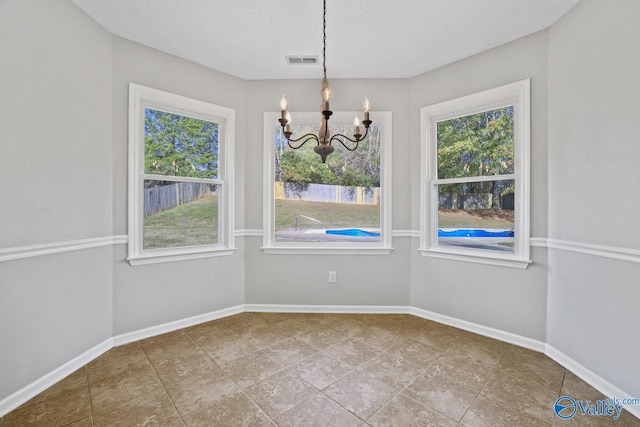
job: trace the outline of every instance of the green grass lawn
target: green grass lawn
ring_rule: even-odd
[[[143,233],[144,249],[148,249],[172,247],[191,246],[217,243],[218,235],[218,196],[208,196],[193,201],[144,218],[144,228]]]
[[[460,210],[455,210],[441,209],[438,213],[438,228],[476,228],[499,229],[511,229],[514,225],[514,211],[506,210],[497,211],[490,209]]]
[[[339,228],[343,227],[376,228],[380,227],[379,217],[380,211],[380,207],[375,205],[358,205],[354,204],[287,200],[276,200],[275,205],[275,231],[294,227],[296,215],[300,214],[323,221],[322,228]],[[301,219],[299,224],[309,228],[316,228],[320,226],[312,222]]]

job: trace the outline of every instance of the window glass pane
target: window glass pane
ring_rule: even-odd
[[[215,179],[218,175],[219,124],[198,119],[146,108],[145,113],[145,158],[144,163],[145,173],[152,174]]]
[[[437,123],[437,165],[438,179],[507,174],[514,174],[514,124],[513,119],[514,111],[513,106],[506,107],[442,121]]]
[[[339,143],[334,143],[335,150],[323,164],[319,155],[313,151],[316,142],[310,141],[295,151],[288,146],[279,126],[274,127],[275,153],[275,241],[283,242],[380,242],[380,168],[381,126],[373,125],[366,140],[360,143],[356,151],[348,151]],[[293,138],[310,132],[317,133],[319,126],[292,126]],[[329,126],[332,134],[337,132],[351,136],[353,126]]]
[[[218,244],[218,186],[213,184],[144,180],[144,202],[143,249],[149,249]]]
[[[504,180],[502,181],[479,182],[442,185],[437,186],[439,202],[438,215],[438,236],[437,241],[439,246],[453,246],[500,251],[513,252],[514,234],[514,206],[515,184],[514,180]]]

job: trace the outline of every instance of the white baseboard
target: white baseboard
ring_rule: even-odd
[[[609,398],[627,399],[638,398],[638,396],[631,396],[582,365],[557,349],[547,343],[544,353],[549,357],[573,373],[581,379]],[[640,405],[631,405],[623,407],[637,418],[640,418]]]
[[[245,312],[271,312],[294,313],[342,313],[355,314],[359,313],[364,314],[405,314],[409,313],[409,307],[405,306],[369,306],[331,305],[297,305],[275,304],[245,304]]]
[[[109,338],[95,346],[50,372],[23,388],[1,400],[0,401],[0,418],[17,408],[21,405],[57,383],[85,365],[101,355],[113,347],[113,339]]]
[[[410,307],[409,313],[423,318],[447,325],[492,338],[522,347],[542,353],[545,351],[545,343],[526,337],[474,323],[414,307]]]
[[[118,335],[113,338],[114,346],[119,346],[133,342],[181,329],[240,313],[246,310],[242,304],[236,306],[207,313],[147,328],[123,334]]]

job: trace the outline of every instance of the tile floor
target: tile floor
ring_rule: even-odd
[[[625,411],[620,419],[577,415],[569,421],[562,421],[553,414],[553,404],[560,395],[569,395],[577,399],[603,399],[602,395],[544,355],[409,315],[371,315],[244,313],[112,349],[0,420],[0,427],[21,426],[226,426],[332,426],[423,426],[452,427],[493,426],[640,426],[640,421]]]

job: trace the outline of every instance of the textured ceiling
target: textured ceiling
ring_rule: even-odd
[[[329,78],[398,78],[411,77],[549,27],[580,0],[327,0],[327,66]],[[286,55],[308,55],[322,57],[322,0],[74,0],[75,3],[111,33],[244,79],[266,79],[317,78],[322,76],[322,65],[288,65],[285,60]]]

